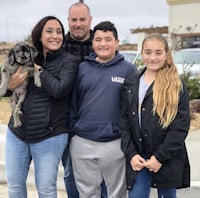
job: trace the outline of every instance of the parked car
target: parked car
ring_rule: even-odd
[[[118,52],[123,55],[125,60],[129,61],[130,62],[140,69],[143,68],[144,64],[143,66],[142,56],[141,58],[141,53],[139,51],[133,50],[122,50]]]
[[[140,54],[139,51],[131,50],[126,50],[122,51],[119,51],[121,55],[122,54],[124,56],[125,60],[126,60],[134,64],[136,59],[137,59],[138,55]]]
[[[199,76],[200,74],[200,48],[189,48],[187,49],[183,49],[176,52],[175,52],[173,56],[174,62],[178,69],[179,74],[182,74],[186,72],[191,72],[192,76]]]

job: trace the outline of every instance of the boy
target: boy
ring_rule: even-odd
[[[94,51],[79,66],[79,70],[77,80],[77,84],[74,91],[73,100],[74,104],[72,105],[71,120],[73,127],[73,131],[74,135],[71,141],[70,148],[75,179],[77,187],[79,192],[80,198],[91,197],[99,198],[101,194],[101,184],[103,180],[106,182],[108,197],[115,197],[122,198],[126,197],[125,166],[125,158],[121,150],[121,135],[118,131],[118,120],[120,109],[121,84],[124,82],[124,78],[133,71],[137,71],[135,67],[130,63],[124,60],[124,58],[117,50],[119,43],[117,31],[114,25],[108,21],[100,23],[93,28],[92,43]]]

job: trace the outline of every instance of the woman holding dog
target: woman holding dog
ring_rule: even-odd
[[[48,16],[41,19],[32,30],[32,42],[38,51],[38,55],[35,61],[35,69],[40,71],[41,88],[36,87],[34,84],[34,80],[32,77],[29,81],[26,98],[22,106],[22,117],[21,115],[22,126],[15,128],[13,124],[13,118],[11,117],[8,127],[6,142],[6,170],[9,194],[9,198],[26,198],[27,196],[26,181],[31,161],[33,160],[35,172],[35,180],[39,198],[57,198],[57,187],[56,187],[58,167],[64,150],[68,142],[68,111],[70,95],[75,81],[77,71],[78,61],[75,57],[68,54],[65,51],[62,47],[64,42],[64,29],[62,23],[56,17]]]

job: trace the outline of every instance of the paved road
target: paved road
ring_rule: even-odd
[[[198,187],[190,187],[190,188],[178,190],[177,193],[177,198],[200,198],[200,188]],[[5,184],[0,184],[0,198],[8,198],[7,187]],[[28,187],[28,198],[36,198],[38,197],[35,188],[31,187]],[[65,191],[63,190],[59,190],[57,195],[58,197],[56,198],[67,198],[67,195]],[[154,189],[153,188],[151,194],[150,198],[155,198],[157,197],[156,190]]]
[[[177,190],[177,198],[200,198],[200,187],[192,187],[188,188],[179,190]],[[151,197],[149,198],[156,198],[157,196],[156,192],[153,188],[151,195]]]
[[[8,195],[7,189],[7,185],[5,184],[0,184],[0,198],[9,198]],[[37,192],[34,187],[30,187],[29,185],[28,190],[28,198],[38,198]],[[57,194],[57,198],[67,198],[67,194],[65,190],[59,190]]]

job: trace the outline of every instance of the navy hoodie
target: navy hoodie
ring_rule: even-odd
[[[105,63],[101,63],[95,60],[96,56],[95,53],[91,53],[90,55],[86,57],[85,61],[80,64],[78,74],[77,83],[74,90],[72,107],[70,115],[71,117],[71,123],[73,127],[73,133],[81,137],[95,141],[101,142],[105,142],[115,140],[121,136],[118,131],[118,122],[120,110],[121,90],[121,85],[124,81],[124,78],[133,72],[137,72],[137,69],[130,63],[124,60],[124,57],[117,52],[115,58]]]

